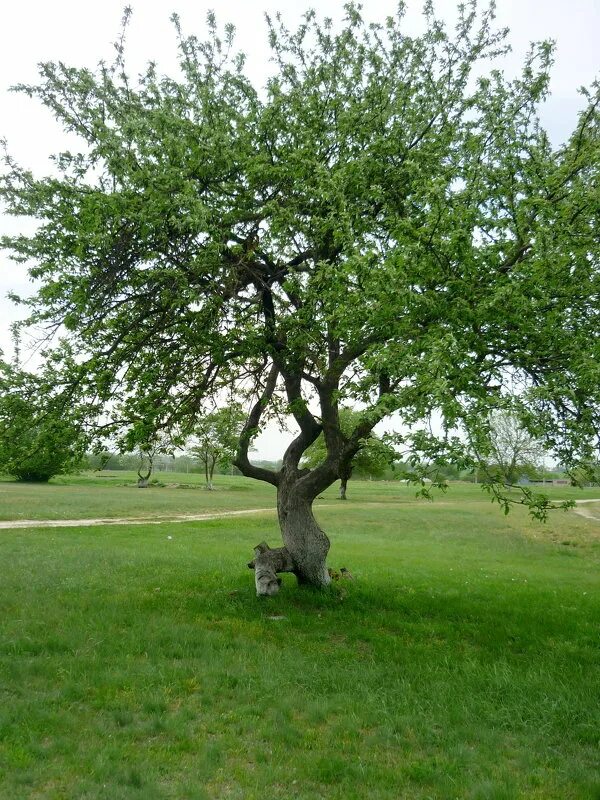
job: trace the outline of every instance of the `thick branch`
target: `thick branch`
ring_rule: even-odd
[[[264,410],[268,404],[274,392],[279,374],[278,368],[273,364],[269,373],[264,389],[259,398],[251,410],[241,433],[234,465],[241,471],[244,476],[264,481],[277,487],[279,480],[279,474],[273,471],[253,465],[249,460],[248,453],[251,440],[257,429]]]
[[[321,432],[322,427],[308,409],[301,392],[301,376],[286,371],[284,375],[285,387],[290,410],[300,429],[300,433],[288,447],[284,455],[284,465],[288,467],[297,468],[300,459],[308,447],[315,442]]]

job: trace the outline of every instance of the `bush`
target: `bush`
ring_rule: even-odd
[[[66,473],[78,468],[82,462],[84,454],[84,441],[81,422],[81,409],[65,398],[52,391],[49,384],[3,364],[0,376],[0,471],[8,473],[21,481],[36,482],[46,482],[55,475]]]

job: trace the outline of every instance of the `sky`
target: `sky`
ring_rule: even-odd
[[[11,156],[38,175],[50,172],[49,154],[67,148],[65,137],[47,112],[27,97],[8,91],[11,84],[36,82],[38,62],[63,60],[67,65],[93,67],[101,60],[112,60],[112,44],[118,37],[124,4],[122,0],[91,2],[84,0],[21,0],[3,4],[0,29],[0,138],[6,138]],[[565,140],[574,126],[582,101],[576,90],[600,76],[598,38],[600,34],[600,0],[497,0],[497,25],[511,28],[510,41],[514,49],[504,66],[508,74],[517,70],[532,40],[553,39],[556,43],[555,63],[552,74],[551,97],[543,111],[543,121],[555,145]],[[339,19],[343,14],[343,3],[336,0],[303,3],[284,0],[131,0],[133,14],[127,37],[127,65],[134,74],[149,60],[155,60],[162,72],[173,72],[175,63],[174,30],[169,18],[174,11],[179,14],[184,32],[203,35],[207,10],[214,9],[220,22],[234,22],[238,48],[247,54],[247,71],[257,84],[263,84],[269,69],[266,27],[263,14],[281,12],[292,27],[306,7],[314,6],[321,15]],[[27,293],[31,288],[25,270],[0,253],[0,350],[11,355],[10,323],[19,317],[19,311],[6,297],[7,292]],[[255,458],[279,458],[289,437],[273,429],[259,437]],[[380,21],[396,10],[396,0],[372,0],[364,5],[367,18]],[[26,222],[6,217],[0,208],[0,235],[32,229]],[[409,33],[419,30],[421,0],[409,1],[406,22]],[[456,11],[456,0],[436,0],[438,14],[451,21]]]

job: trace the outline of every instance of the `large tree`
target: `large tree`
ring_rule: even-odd
[[[522,473],[542,469],[545,455],[544,448],[528,431],[524,429],[519,420],[511,412],[496,411],[491,415],[490,424],[490,447],[488,455],[488,469],[499,471],[499,477],[509,485],[515,484]]]
[[[211,16],[206,41],[177,31],[181,73],[177,78],[162,77],[153,63],[136,80],[126,73],[122,39],[115,63],[92,70],[42,63],[40,84],[17,87],[46,105],[67,131],[83,140],[81,150],[56,156],[56,176],[37,178],[10,159],[2,191],[9,213],[38,219],[37,233],[4,240],[17,258],[27,261],[41,288],[31,302],[34,322],[52,332],[62,327],[78,346],[77,388],[138,415],[141,407],[167,409],[171,423],[191,428],[205,398],[232,386],[247,393],[249,410],[235,462],[244,475],[274,484],[284,548],[258,550],[257,591],[276,592],[275,570],[292,570],[300,581],[323,587],[329,580],[325,559],[331,544],[312,514],[313,499],[343,473],[374,426],[395,411],[406,426],[405,445],[433,463],[461,448],[461,441],[486,438],[489,409],[503,404],[504,386],[519,387],[518,414],[569,462],[588,445],[597,426],[599,274],[598,270],[599,146],[598,86],[592,87],[567,143],[554,148],[539,121],[538,109],[547,97],[552,48],[548,43],[533,45],[519,76],[511,80],[492,62],[506,51],[506,32],[493,30],[493,8],[478,12],[474,1],[460,8],[455,30],[449,31],[425,2],[426,33],[413,37],[404,32],[404,5],[381,25],[366,25],[356,4],[347,4],[341,29],[309,12],[293,32],[278,18],[267,20],[275,74],[257,90],[244,74],[244,59],[233,52],[231,26],[221,37]],[[248,456],[251,440],[271,412],[292,414],[299,429],[276,472],[253,465]],[[327,456],[313,469],[300,468],[301,456],[322,432]],[[362,410],[351,433],[340,427],[339,407],[357,402]],[[419,424],[432,415],[442,421],[438,437]]]

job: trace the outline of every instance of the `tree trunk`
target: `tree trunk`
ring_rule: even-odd
[[[152,465],[151,463],[148,469],[144,474],[142,471],[141,465],[138,471],[138,482],[137,484],[138,488],[147,488],[149,484],[149,480],[152,472]]]
[[[340,481],[340,488],[339,499],[343,500],[347,500],[347,487],[348,481],[352,474],[352,469],[351,464],[347,464],[342,466],[339,473]]]
[[[209,462],[207,457],[204,462],[205,466],[205,489],[212,491],[213,488],[212,483],[212,476],[209,471]]]
[[[312,498],[308,498],[283,479],[278,487],[278,509],[279,521],[284,547],[271,549],[264,541],[255,548],[255,559],[247,565],[254,570],[257,596],[272,596],[278,593],[280,582],[277,577],[278,572],[290,572],[295,573],[298,583],[321,588],[328,586],[331,580],[326,563],[326,559],[330,545],[329,539],[316,522],[312,512]]]
[[[271,549],[264,541],[254,548],[255,559],[248,563],[248,567],[255,570],[255,583],[257,596],[272,596],[278,593],[282,580],[276,576],[278,572],[294,572],[294,567],[286,547]]]
[[[315,520],[312,510],[312,498],[306,497],[282,480],[278,489],[278,513],[283,542],[293,564],[293,570],[300,584],[307,584],[323,588],[331,582],[326,563],[326,559],[330,546],[330,541]]]

